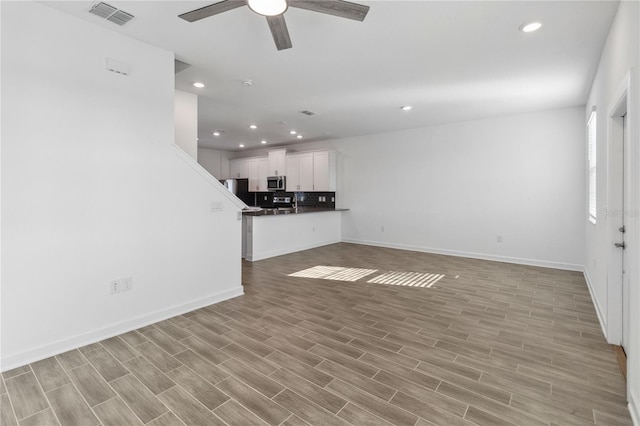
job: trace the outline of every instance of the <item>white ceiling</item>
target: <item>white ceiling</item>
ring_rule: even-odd
[[[263,147],[261,140],[267,140],[269,146],[370,134],[492,116],[580,105],[585,103],[603,44],[617,8],[617,1],[355,1],[371,6],[364,23],[295,8],[289,8],[285,14],[293,49],[277,51],[264,18],[243,7],[193,23],[179,19],[177,15],[216,1],[106,1],[136,16],[122,27],[87,13],[95,1],[44,2],[50,6],[99,25],[174,52],[177,58],[193,66],[176,75],[176,88],[199,95],[199,146],[229,150]],[[520,24],[535,20],[543,21],[544,29],[527,35],[519,30]],[[305,137],[297,140],[288,133],[293,128]],[[191,85],[195,81],[202,81],[207,87],[198,90]],[[254,80],[253,86],[247,87],[240,83],[246,79]],[[216,128],[225,131],[219,138],[211,134]],[[415,108],[408,113],[400,110],[404,104]],[[301,115],[300,110],[312,110],[316,115]],[[249,124],[257,124],[257,130],[248,129]]]

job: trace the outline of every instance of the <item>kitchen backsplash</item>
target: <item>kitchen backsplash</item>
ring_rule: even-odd
[[[282,197],[290,197],[292,200],[295,193],[298,199],[298,206],[315,207],[322,207],[335,208],[335,192],[257,192],[255,195],[256,201],[255,205],[262,207],[273,207],[273,196]]]

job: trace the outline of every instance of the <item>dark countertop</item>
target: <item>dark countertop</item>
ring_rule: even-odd
[[[277,216],[291,214],[316,213],[319,212],[342,211],[346,211],[350,209],[337,208],[315,207],[305,207],[301,206],[296,209],[290,208],[282,208],[278,209],[272,208],[267,208],[260,210],[245,210],[242,212],[243,216]]]

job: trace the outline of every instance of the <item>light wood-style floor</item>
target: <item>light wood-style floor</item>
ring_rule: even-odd
[[[625,399],[625,387],[612,349],[603,338],[582,273],[346,244],[338,244],[243,265],[245,295],[1,374],[1,425],[230,425],[324,425],[343,424],[366,425],[631,425]],[[317,278],[288,277],[293,273],[316,266],[337,266],[377,270],[354,282]],[[369,279],[391,271],[445,275],[429,288],[367,283]]]

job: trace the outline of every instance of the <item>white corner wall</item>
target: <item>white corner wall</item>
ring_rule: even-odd
[[[217,150],[206,148],[198,148],[198,163],[210,173],[210,174],[218,179],[222,179],[230,177],[229,174],[229,164],[228,153],[225,151]]]
[[[177,314],[241,294],[241,221],[236,219],[240,208],[222,187],[174,145],[174,55],[32,2],[1,2],[2,98],[2,178],[1,365],[5,370],[120,333]],[[118,75],[104,70],[105,57],[131,64],[131,76]],[[109,295],[109,281],[125,277],[133,277],[133,291]]]
[[[198,118],[198,99],[197,95],[182,91],[176,89],[175,94],[175,143],[196,161],[198,160],[197,134]]]
[[[620,335],[619,330],[614,332],[615,321],[608,321],[620,310],[620,306],[607,306],[611,301],[608,294],[614,284],[608,282],[612,269],[619,266],[610,263],[615,235],[611,230],[620,218],[615,206],[607,205],[611,200],[610,190],[614,184],[608,180],[612,161],[609,155],[609,128],[611,124],[608,114],[616,92],[628,73],[632,69],[632,100],[630,118],[635,121],[635,129],[631,129],[629,158],[631,178],[630,199],[625,215],[627,254],[628,261],[625,268],[630,284],[628,305],[630,313],[629,342],[625,342],[625,349],[627,353],[629,409],[636,425],[640,425],[640,315],[637,308],[640,304],[640,144],[638,136],[640,121],[638,94],[640,59],[640,3],[633,1],[621,1],[604,47],[583,116],[583,125],[585,125],[593,105],[597,110],[597,224],[592,224],[583,215],[583,225],[585,229],[585,273],[604,330],[610,343],[620,344],[612,335]]]

